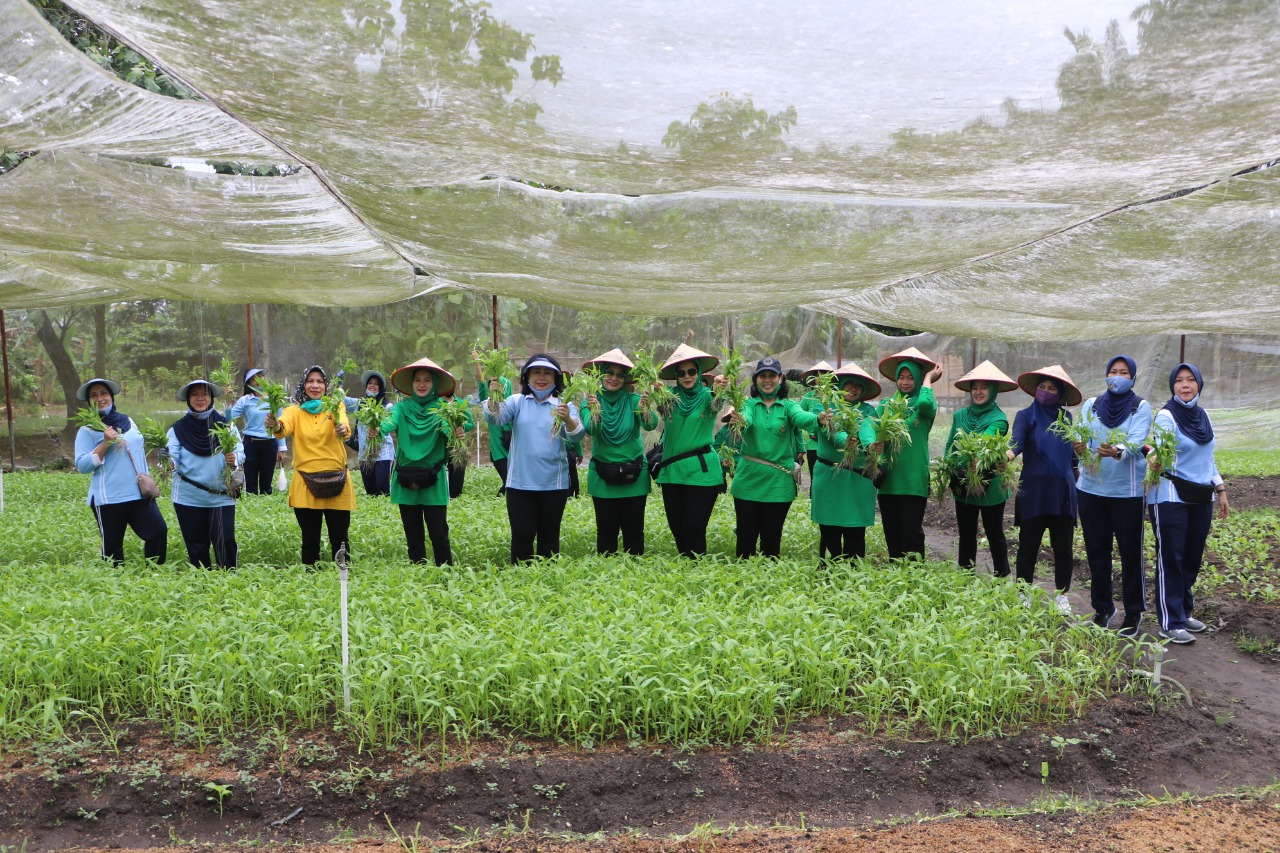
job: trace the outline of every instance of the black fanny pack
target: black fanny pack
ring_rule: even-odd
[[[399,486],[413,490],[418,490],[434,486],[445,463],[443,459],[435,465],[429,466],[399,466],[395,469]]]
[[[633,460],[620,463],[603,462],[593,457],[592,462],[598,476],[608,485],[626,485],[634,483],[639,479],[646,466],[644,456]]]
[[[1202,505],[1212,502],[1215,490],[1214,486],[1200,483],[1166,472],[1162,472],[1162,476],[1171,481],[1180,501],[1187,504]]]

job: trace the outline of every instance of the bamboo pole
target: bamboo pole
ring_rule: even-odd
[[[7,423],[8,427],[11,463],[11,471],[16,471],[16,439],[14,431],[13,404],[11,391],[10,372],[7,345],[7,330],[5,322],[5,311],[0,308],[0,350],[3,354],[3,365]]]

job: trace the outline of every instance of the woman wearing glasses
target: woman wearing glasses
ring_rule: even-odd
[[[664,363],[659,373],[660,379],[677,381],[673,390],[676,399],[670,413],[663,418],[663,455],[656,481],[662,488],[664,509],[679,555],[693,558],[707,552],[707,529],[717,496],[724,490],[725,480],[718,455],[713,447],[716,430],[720,425],[716,414],[722,405],[702,381],[701,376],[718,365],[718,358],[686,345],[680,345]]]
[[[629,372],[634,364],[618,349],[614,349],[583,364],[582,370],[595,369],[600,373],[602,390],[599,396],[587,396],[588,415],[584,415],[585,432],[592,437],[591,458],[587,479],[587,491],[593,501],[596,516],[597,552],[601,554],[617,553],[620,533],[624,552],[638,556],[644,554],[644,514],[651,483],[644,452],[642,430],[654,430],[658,425],[658,418],[649,408],[649,394],[646,388],[638,395],[628,387]]]

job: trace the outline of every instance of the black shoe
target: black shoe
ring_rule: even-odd
[[[1109,628],[1117,613],[1114,609],[1108,614],[1096,613],[1092,618],[1092,623],[1096,626],[1103,629]]]
[[[1131,614],[1126,612],[1122,625],[1118,631],[1119,635],[1126,638],[1133,638],[1137,636],[1142,621],[1143,615],[1141,612]]]

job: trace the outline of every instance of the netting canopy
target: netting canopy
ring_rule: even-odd
[[[815,0],[810,3],[448,0],[74,0],[73,8],[154,60],[201,96],[177,101],[119,81],[61,39],[26,0],[0,0],[0,149],[39,152],[0,178],[0,307],[35,307],[159,297],[368,306],[451,286],[614,312],[656,315],[749,311],[797,304],[844,316],[949,335],[1052,340],[1170,332],[1275,332],[1280,318],[1280,84],[1280,4],[1267,0],[956,3],[951,0]],[[278,168],[278,177],[214,173],[206,164]]]

